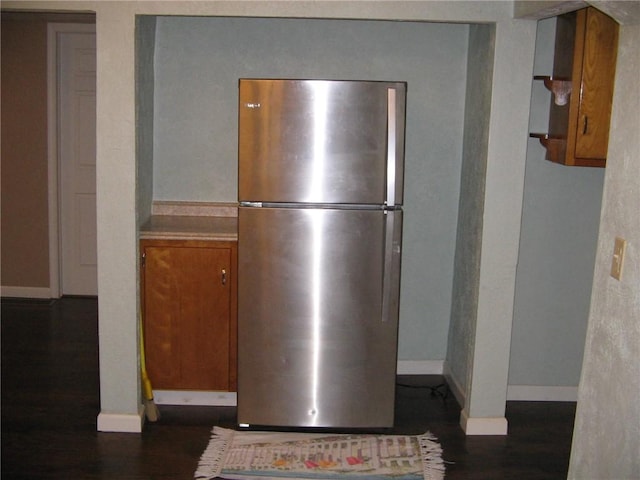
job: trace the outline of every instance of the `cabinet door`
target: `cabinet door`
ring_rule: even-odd
[[[218,248],[178,242],[174,244],[150,242],[143,247],[143,254],[145,259],[143,292],[144,296],[145,351],[147,368],[153,387],[157,389],[230,390],[231,350],[235,337],[231,329],[231,269],[232,253],[230,248]]]
[[[579,18],[586,17],[581,23],[584,27],[580,29],[579,34],[575,40],[578,45],[583,38],[584,44],[584,52],[582,56],[582,69],[580,89],[575,93],[580,95],[576,129],[575,157],[586,159],[606,159],[607,154],[611,106],[615,76],[615,71],[617,51],[617,36],[618,28],[616,22],[595,8],[589,8],[580,12]]]
[[[618,23],[593,7],[577,10],[557,17],[553,73],[551,77],[536,76],[556,95],[550,107],[549,126],[548,134],[534,134],[547,149],[546,159],[566,165],[575,166],[605,167],[606,161],[617,52]],[[566,104],[558,94],[565,91],[567,82],[571,87],[570,101]]]

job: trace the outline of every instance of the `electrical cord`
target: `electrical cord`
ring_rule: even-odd
[[[446,383],[442,383],[435,386],[421,385],[413,385],[401,383],[395,383],[399,387],[415,389],[427,389],[431,392],[431,396],[436,396],[442,399],[445,403],[449,395],[449,388]]]

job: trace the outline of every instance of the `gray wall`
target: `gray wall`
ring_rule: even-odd
[[[442,360],[446,356],[456,379],[465,378],[466,358],[475,329],[467,320],[473,317],[474,287],[472,271],[479,272],[479,247],[472,244],[480,238],[485,172],[493,42],[488,26],[472,26],[473,36],[469,41],[469,26],[452,24],[286,19],[158,17],[155,44],[155,88],[153,167],[142,167],[141,180],[153,175],[153,200],[236,202],[237,150],[237,78],[254,76],[311,78],[398,79],[409,81],[404,249],[399,359],[404,360]],[[533,139],[529,145],[511,357],[509,385],[576,386],[579,378],[598,222],[603,173],[600,169],[565,168],[543,160],[545,150]],[[552,63],[553,21],[542,21],[535,68],[537,74],[549,73]],[[532,123],[547,127],[549,92],[534,83]],[[465,172],[461,176],[463,139],[465,143]],[[454,268],[455,244],[459,254]],[[467,58],[468,44],[474,52]]]
[[[237,200],[237,118],[237,81],[240,76],[404,80],[408,82],[405,189],[405,216],[399,356],[401,360],[443,360],[446,354],[459,191],[465,98],[468,33],[468,25],[402,22],[282,19],[158,17],[157,23],[155,61],[155,96],[153,190],[154,200],[233,202]]]
[[[475,326],[478,304],[483,213],[484,209],[485,181],[487,164],[488,118],[490,116],[495,27],[475,25],[470,27],[469,42],[468,77],[466,96],[465,124],[461,178],[461,192],[459,204],[451,313],[448,339],[447,362],[447,377],[450,382],[458,382],[457,388],[461,394],[466,394],[470,377],[471,358],[476,330]]]
[[[137,170],[137,216],[140,224],[147,220],[151,214],[153,194],[153,172],[154,122],[155,72],[154,67],[156,20],[156,16],[138,16],[137,21],[136,50],[138,54],[136,61],[136,93],[137,97],[136,108],[137,125],[136,132],[137,137],[136,146]]]
[[[521,234],[517,274],[509,378],[509,385],[552,386],[577,386],[580,376],[586,328],[589,311],[604,176],[605,170],[600,168],[567,167],[544,160],[545,150],[536,139],[530,139],[527,153]],[[552,75],[555,31],[555,18],[539,21],[534,69],[534,75]],[[534,81],[530,125],[530,132],[546,132],[551,94],[540,81]]]

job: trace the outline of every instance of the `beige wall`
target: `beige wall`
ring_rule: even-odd
[[[1,138],[2,143],[1,170],[1,280],[3,296],[50,297],[48,182],[48,131],[47,90],[48,85],[47,56],[47,24],[51,22],[60,23],[86,23],[95,21],[94,15],[14,12],[2,12],[1,64],[2,78]]]
[[[47,21],[40,15],[2,14],[1,57],[2,82],[1,145],[2,149],[1,166],[1,282],[3,287],[49,287],[48,219],[47,185],[48,179],[47,150]]]

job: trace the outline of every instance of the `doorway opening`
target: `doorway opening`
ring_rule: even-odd
[[[48,53],[47,57],[48,85],[48,163],[49,205],[49,265],[51,298],[57,298],[63,295],[97,295],[97,256],[95,156],[96,120],[96,56],[94,24],[63,23],[49,23],[48,28]]]

